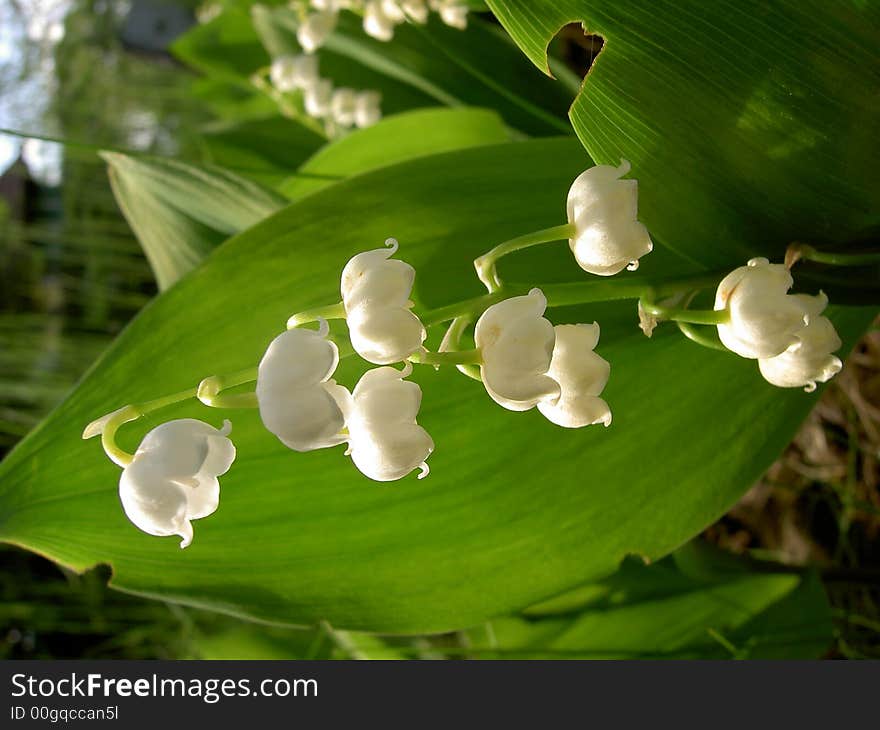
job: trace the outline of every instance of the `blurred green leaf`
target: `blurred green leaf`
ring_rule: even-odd
[[[695,0],[646,3],[639,0],[487,0],[494,13],[533,63],[546,69],[545,47],[564,24],[581,19],[587,32],[600,35],[606,42],[569,114],[573,125],[589,154],[600,164],[629,159],[640,187],[640,213],[656,238],[692,259],[713,267],[726,261],[730,251],[739,251],[741,259],[757,255],[779,258],[790,241],[803,240],[824,245],[845,243],[875,235],[880,224],[880,160],[877,49],[880,45],[880,5],[876,2],[837,2],[786,0],[768,3],[759,0],[711,5]],[[877,282],[878,269],[847,272],[847,276]]]
[[[415,111],[386,118],[371,127],[356,131],[324,147],[303,164],[297,174],[287,179],[278,189],[290,199],[297,199],[346,177],[414,158],[451,150],[508,141],[511,134],[498,115],[490,111],[470,108],[448,109],[440,108]]]
[[[734,572],[729,568],[737,560],[729,555],[717,574],[705,573],[698,578],[681,571],[675,555],[650,566],[626,560],[618,573],[603,581],[535,607],[522,616],[502,618],[467,633],[467,643],[473,656],[484,658],[591,658],[595,659],[672,658],[684,659],[761,658],[816,659],[826,652],[833,639],[830,607],[817,574],[749,572],[747,563]]]
[[[102,152],[102,157],[107,163],[112,188],[119,206],[141,244],[155,274],[160,289],[165,289],[200,263],[209,252],[224,239],[253,225],[277,210],[286,202],[284,198],[270,190],[218,167],[200,167],[170,159],[142,156],[135,157],[112,152]]]
[[[673,550],[724,513],[777,457],[817,397],[772,387],[763,380],[753,362],[698,347],[667,326],[647,341],[637,329],[634,302],[605,302],[551,311],[553,322],[602,322],[601,354],[613,364],[605,394],[616,418],[611,428],[558,429],[535,412],[512,413],[493,404],[481,385],[446,369],[418,368],[413,377],[425,391],[419,419],[436,441],[430,478],[379,486],[361,475],[338,448],[306,454],[291,453],[263,428],[256,411],[216,413],[189,401],[122,430],[121,444],[132,450],[146,431],[169,417],[233,418],[238,460],[223,482],[219,512],[197,523],[194,545],[181,552],[177,540],[146,536],[125,520],[115,492],[120,473],[96,444],[79,439],[85,423],[120,406],[191,387],[211,372],[229,372],[255,364],[292,312],[337,300],[340,270],[349,257],[394,236],[401,241],[400,257],[418,269],[413,299],[420,311],[480,294],[471,261],[479,254],[512,236],[562,222],[569,183],[590,163],[577,141],[563,138],[477,147],[414,160],[360,175],[310,195],[220,246],[204,265],[148,305],[65,402],[0,465],[0,537],[79,569],[104,561],[113,565],[113,585],[128,591],[259,619],[311,625],[324,618],[337,628],[397,633],[430,632],[471,626],[612,573],[625,555],[633,553],[656,559]],[[503,273],[530,284],[585,280],[564,243],[511,257]],[[689,265],[659,246],[642,267],[646,280],[681,275]],[[872,316],[863,310],[832,308],[829,313],[849,348]],[[365,366],[349,356],[334,377],[351,387]],[[591,280],[599,293],[640,279]],[[443,331],[432,326],[428,344],[435,348]],[[734,251],[726,265],[742,263]]]

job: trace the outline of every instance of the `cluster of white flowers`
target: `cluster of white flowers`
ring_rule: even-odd
[[[381,96],[378,91],[370,90],[358,91],[348,88],[334,89],[331,80],[320,78],[317,56],[300,54],[275,58],[270,68],[270,81],[277,90],[283,93],[301,92],[305,112],[313,118],[324,121],[330,137],[337,129],[362,128],[375,124],[381,117]]]
[[[826,382],[842,369],[842,361],[832,354],[842,343],[830,320],[822,314],[828,303],[827,296],[821,292],[817,295],[789,294],[793,281],[790,271],[783,264],[772,264],[765,258],[754,258],[725,277],[717,288],[714,310],[726,310],[730,320],[717,326],[719,337],[727,349],[745,358],[758,360],[760,372],[768,382],[780,387],[803,387],[809,392],[816,390],[816,382]]]
[[[468,6],[458,0],[310,0],[311,11],[307,13],[297,32],[298,42],[307,53],[312,53],[323,45],[336,26],[339,10],[352,10],[362,13],[364,32],[375,39],[385,42],[392,40],[395,28],[408,21],[420,24],[426,24],[430,11],[435,11],[446,25],[462,30],[467,27]],[[295,2],[296,8],[302,8],[303,3]]]

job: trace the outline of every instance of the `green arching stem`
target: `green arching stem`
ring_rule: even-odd
[[[475,260],[474,264],[478,277],[491,294],[501,289],[503,285],[497,274],[496,266],[499,259],[513,252],[537,245],[571,238],[574,234],[575,230],[574,224],[567,223],[562,225],[551,227],[520,236],[501,243]]]
[[[424,352],[412,354],[408,359],[411,362],[418,364],[440,365],[449,364],[458,365],[477,364],[481,363],[481,354],[479,349],[472,350],[441,352]]]
[[[342,302],[338,303],[303,311],[293,315],[287,320],[287,328],[292,329],[305,324],[320,321],[318,320],[345,319],[346,315],[344,306]]]
[[[645,312],[661,320],[681,322],[693,324],[714,325],[723,324],[729,321],[729,311],[725,310],[693,310],[659,305],[653,300],[656,295],[652,290],[640,298],[640,305]]]
[[[796,242],[790,245],[786,253],[786,261],[790,268],[797,260],[802,259],[813,261],[819,263],[838,266],[854,266],[880,264],[880,251],[871,251],[856,253],[849,253],[826,251],[820,251],[806,243]]]
[[[472,320],[471,315],[464,315],[453,320],[444,336],[439,349],[439,353],[453,351],[459,347],[461,337],[465,330]],[[476,364],[466,363],[460,363],[455,365],[457,370],[468,377],[482,383],[482,379],[480,369]],[[434,366],[439,368],[439,365]]]
[[[729,353],[730,352],[721,342],[714,338],[708,337],[699,331],[699,328],[691,324],[679,321],[676,322],[679,329],[687,338],[704,347]]]
[[[221,391],[248,383],[255,382],[257,377],[257,368],[252,367],[227,375],[211,376],[202,380],[197,389],[197,398],[204,404],[210,407],[221,408],[257,408],[258,404],[255,392],[242,393],[227,395],[221,395]]]
[[[135,420],[161,408],[192,398],[196,397],[196,389],[189,389],[180,392],[141,403],[128,405],[89,424],[84,431],[83,438],[89,438],[100,433],[103,447],[110,460],[124,468],[132,462],[134,456],[119,447],[115,440],[115,435],[118,429],[124,424]]]

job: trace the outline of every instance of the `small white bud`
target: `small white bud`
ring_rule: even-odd
[[[357,94],[355,102],[355,112],[354,119],[356,127],[363,128],[371,126],[379,121],[382,115],[381,110],[381,96],[379,92],[373,91],[364,91]]]
[[[568,222],[575,226],[575,233],[568,243],[582,269],[595,275],[610,276],[626,268],[636,270],[639,258],[652,251],[653,245],[647,230],[637,219],[638,184],[636,180],[619,179],[630,171],[630,163],[622,159],[620,167],[598,165],[588,169],[576,178],[569,191],[567,201]]]
[[[553,423],[566,428],[576,428],[601,423],[607,427],[611,422],[612,416],[608,404],[599,396],[607,383],[610,373],[610,364],[594,351],[599,339],[600,329],[597,323],[591,324],[558,325],[554,328],[556,336],[551,363],[547,375],[559,383],[561,394],[556,400],[545,400],[538,403],[538,410]]]
[[[343,269],[340,287],[352,346],[359,355],[371,363],[382,365],[402,361],[421,349],[427,332],[417,316],[410,311],[413,303],[409,300],[415,276],[414,268],[403,261],[389,258],[397,251],[397,242],[389,238],[390,247],[364,252],[353,257]]]
[[[427,22],[429,13],[426,0],[401,0],[400,7],[408,19],[419,24],[424,24]]]
[[[294,56],[282,56],[273,60],[270,70],[270,79],[274,87],[280,91],[285,93],[300,89],[307,89],[319,81],[318,60],[314,55],[299,54]]]
[[[468,7],[457,0],[430,0],[429,4],[432,10],[436,11],[440,16],[441,20],[447,25],[461,30],[465,30],[467,26]]]
[[[803,299],[787,293],[793,284],[791,274],[783,264],[770,264],[766,258],[753,258],[745,266],[739,267],[729,274],[720,282],[716,294],[714,310],[728,310],[729,322],[717,326],[719,337],[725,347],[745,358],[770,358],[782,353],[798,341],[798,335],[810,321],[810,315]]]
[[[357,94],[353,89],[347,88],[340,88],[333,92],[331,103],[331,116],[334,122],[342,127],[350,127],[354,125],[356,116],[357,106]]]
[[[546,299],[540,289],[534,288],[528,295],[510,298],[489,307],[478,320],[475,329],[475,343],[482,353],[481,376],[487,392],[500,405],[512,411],[523,411],[531,409],[541,401],[558,399],[561,393],[559,384],[547,374],[550,367],[555,340],[554,326],[543,316],[546,306]]]
[[[304,90],[304,105],[307,114],[312,117],[322,119],[330,115],[333,91],[332,82],[326,79],[322,79]]]
[[[306,53],[313,53],[324,44],[325,40],[334,31],[337,21],[337,13],[333,11],[320,11],[310,14],[300,25],[297,30],[297,39],[300,45]]]
[[[349,434],[349,453],[355,466],[366,476],[377,481],[390,481],[402,478],[418,467],[422,470],[420,478],[428,473],[426,460],[435,447],[428,432],[416,422],[422,395],[419,384],[403,380],[411,371],[412,365],[408,363],[402,372],[388,366],[372,369],[363,375],[352,393],[352,405],[348,422]]]
[[[378,41],[389,42],[393,37],[396,23],[387,15],[384,9],[382,0],[367,0],[364,7],[363,24],[364,32]]]
[[[802,303],[809,317],[809,324],[796,335],[797,341],[779,355],[769,358],[759,359],[759,368],[764,378],[770,383],[779,387],[803,387],[808,392],[815,391],[817,382],[826,382],[842,369],[842,361],[831,353],[841,347],[842,342],[830,320],[821,314],[827,304],[827,297],[822,292],[817,296],[795,295]]]
[[[225,421],[223,429],[216,429],[204,422],[192,419],[178,419],[160,425],[146,435],[137,450],[131,463],[123,469],[119,484],[119,493],[123,508],[129,520],[145,533],[158,536],[180,535],[182,548],[187,547],[193,540],[192,520],[203,518],[213,513],[219,505],[220,487],[217,477],[227,472],[236,457],[235,447],[227,437],[231,429],[230,421]]]
[[[344,442],[347,438],[342,434],[350,398],[348,391],[331,379],[339,361],[338,347],[326,338],[328,328],[324,320],[319,331],[299,328],[288,330],[273,340],[259,364],[256,391],[261,419],[268,430],[277,436],[288,448],[302,452],[333,446]]]

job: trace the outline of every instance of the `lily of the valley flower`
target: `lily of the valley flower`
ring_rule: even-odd
[[[759,368],[764,378],[770,383],[779,387],[803,387],[808,392],[815,391],[817,382],[826,382],[842,369],[842,361],[832,353],[841,347],[842,342],[830,320],[821,314],[827,305],[827,296],[822,292],[817,296],[795,295],[801,302],[809,318],[809,324],[797,334],[797,341],[780,354],[770,358],[759,359]]]
[[[382,116],[381,107],[381,96],[379,92],[373,91],[363,91],[356,95],[355,105],[354,122],[357,127],[362,128],[368,127],[378,122]]]
[[[331,112],[331,107],[333,92],[332,81],[322,78],[304,90],[304,104],[307,115],[320,119],[327,117]]]
[[[364,6],[363,25],[364,32],[368,35],[378,40],[385,42],[392,40],[394,33],[394,28],[399,23],[392,18],[386,11],[386,3],[381,0],[367,0]]]
[[[312,55],[300,54],[283,56],[274,59],[270,68],[270,79],[274,87],[282,92],[289,92],[299,89],[303,90],[311,87],[319,81],[317,56]]]
[[[490,306],[479,319],[475,328],[475,344],[482,354],[481,375],[486,391],[500,405],[512,411],[523,411],[531,409],[541,401],[559,399],[561,392],[559,383],[548,375],[553,354],[555,335],[553,325],[543,317],[546,307],[546,299],[540,289],[534,288],[525,296],[514,297]]]
[[[298,328],[286,331],[273,340],[259,364],[256,387],[260,416],[267,429],[289,448],[301,452],[333,446],[344,442],[345,413],[351,394],[331,378],[340,360],[337,346],[326,338],[329,328],[323,319],[318,331]]]
[[[812,310],[805,305],[805,298],[787,294],[793,283],[790,272],[783,264],[770,264],[766,258],[753,258],[747,264],[734,270],[720,282],[716,294],[714,310],[728,310],[729,322],[717,325],[720,340],[727,348],[743,357],[753,359],[767,359],[779,355],[798,342],[800,333],[809,323]]]
[[[182,548],[187,547],[194,539],[191,521],[211,515],[218,508],[220,492],[218,477],[228,471],[235,458],[235,447],[227,437],[232,427],[227,420],[219,431],[206,423],[192,419],[180,419],[165,423],[155,428],[144,437],[131,462],[122,472],[119,485],[119,494],[125,514],[138,528],[149,534],[159,536],[180,535]]]
[[[613,417],[608,404],[599,396],[607,383],[610,373],[610,364],[594,351],[599,339],[600,329],[598,323],[588,324],[558,325],[554,328],[556,337],[551,363],[547,374],[559,384],[561,392],[557,399],[540,401],[536,407],[549,420],[557,425],[568,428],[576,428],[601,423],[608,427]]]
[[[569,240],[570,247],[582,269],[595,275],[610,276],[624,269],[635,270],[638,266],[638,259],[652,251],[653,245],[647,230],[637,219],[638,184],[636,180],[619,179],[630,171],[630,163],[623,159],[619,167],[600,165],[589,168],[575,179],[568,193],[567,204],[568,221],[575,226],[575,233]]]
[[[375,368],[364,374],[354,389],[347,419],[349,434],[349,453],[355,466],[366,476],[377,481],[392,481],[402,478],[417,468],[421,469],[419,479],[429,474],[426,460],[435,447],[428,432],[416,422],[422,395],[419,385],[403,379],[412,372],[412,365],[408,362],[402,371],[389,367]]]
[[[425,24],[428,19],[429,10],[426,0],[401,0],[399,5],[405,16],[414,22],[421,24]]]
[[[343,127],[350,127],[354,125],[356,119],[358,95],[353,89],[347,88],[341,88],[334,91],[331,100],[331,114],[333,121]]]
[[[323,45],[326,39],[334,31],[337,21],[337,12],[329,10],[323,10],[311,14],[300,24],[297,30],[297,40],[305,52],[311,54]]]
[[[459,0],[429,0],[430,7],[439,14],[442,21],[447,25],[462,30],[466,29],[467,23],[468,7]]]
[[[390,257],[398,250],[397,240],[387,239],[388,248],[369,251],[356,255],[346,264],[341,277],[341,293],[352,346],[361,357],[374,364],[384,365],[402,361],[421,349],[426,336],[426,330],[417,316],[409,310],[414,304],[409,300],[416,271],[408,264]]]

